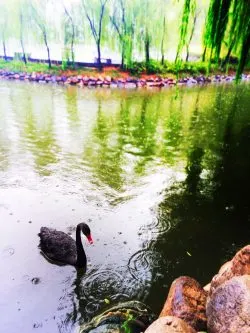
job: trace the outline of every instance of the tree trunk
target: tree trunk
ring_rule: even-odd
[[[242,47],[241,52],[239,63],[237,69],[236,75],[236,79],[239,80],[242,73],[247,62],[248,57],[250,49],[250,31],[248,26],[247,34],[245,38],[244,39]]]
[[[221,67],[224,68],[225,66],[228,62],[232,51],[236,40],[234,39],[236,38],[234,38],[231,43],[229,47],[228,52],[223,62],[222,63]]]
[[[148,33],[149,32],[146,32],[145,43],[145,55],[146,65],[148,65],[150,61],[150,39]]]
[[[210,55],[209,60],[210,64],[213,58],[213,47],[211,47]]]
[[[121,69],[124,69],[124,65],[125,51],[125,43],[126,42],[122,41],[122,50],[121,65]]]
[[[51,63],[50,54],[50,50],[48,46],[47,45],[47,50],[48,58],[49,68],[51,68]]]
[[[74,34],[72,35],[71,48],[71,57],[73,69],[75,67],[75,63],[74,50]]]
[[[177,61],[179,58],[179,48],[178,48],[175,59],[175,63],[177,63]]]
[[[47,50],[48,60],[49,68],[51,68],[51,62],[50,55],[50,51],[47,40],[47,35],[45,29],[43,30],[43,34],[45,45]]]
[[[162,66],[164,63],[164,45],[165,29],[165,24],[166,26],[165,21],[165,17],[164,15],[163,26],[163,33],[161,45],[161,56],[162,54],[161,61]]]
[[[71,59],[73,68],[75,68],[75,63],[74,48],[75,32],[74,22],[72,17],[68,11],[66,7],[64,7],[65,12],[69,19],[71,23],[72,29],[71,46]]]
[[[3,46],[4,56],[4,60],[7,61],[6,47],[5,41],[3,38]]]
[[[164,54],[162,54],[161,63],[163,65],[164,65],[165,57],[164,59]]]
[[[23,15],[21,11],[20,13],[20,18],[19,16],[20,20],[20,41],[22,49],[23,56],[23,60],[26,66],[27,62],[27,61],[24,49],[23,38]]]
[[[21,37],[20,41],[21,43],[22,50],[23,56],[23,60],[26,66],[27,62],[26,56],[25,53],[24,46],[22,36]]]
[[[188,62],[189,56],[189,45],[187,45],[187,51],[186,58],[186,62]]]
[[[193,24],[189,40],[187,44],[187,49],[186,62],[188,62],[189,56],[189,47],[192,40],[195,28],[197,18],[197,14],[194,14],[194,17]]]
[[[100,40],[98,40],[97,43],[97,50],[98,56],[97,60],[98,66],[99,71],[102,71],[101,57],[101,53]]]
[[[206,56],[207,46],[205,46],[202,57],[202,61],[204,62],[206,58]]]

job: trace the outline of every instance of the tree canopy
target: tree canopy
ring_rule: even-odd
[[[46,0],[42,2],[37,0],[2,0],[0,6],[0,37],[1,49],[0,54],[4,56],[10,55],[14,48],[20,49],[25,62],[27,49],[32,45],[41,44],[49,60],[51,51],[55,45],[61,49],[61,57],[74,64],[77,55],[80,62],[82,57],[76,50],[79,46],[86,51],[92,45],[97,63],[101,64],[103,50],[110,52],[120,53],[120,62],[123,67],[129,66],[133,61],[145,61],[146,65],[152,60],[161,60],[162,64],[167,60],[174,60],[180,62],[188,58],[197,59],[203,54],[203,60],[217,63],[224,67],[233,57],[238,62],[237,75],[240,76],[249,60],[250,36],[250,0],[152,0],[76,0],[64,1]]]

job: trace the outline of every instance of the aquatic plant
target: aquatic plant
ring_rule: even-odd
[[[131,329],[130,328],[129,323],[134,320],[134,318],[133,314],[130,313],[128,309],[126,315],[126,320],[124,322],[121,327],[122,328],[124,329],[124,333],[131,333]]]

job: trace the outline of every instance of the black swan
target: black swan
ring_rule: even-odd
[[[41,227],[39,235],[40,239],[40,247],[45,256],[52,260],[65,264],[69,264],[81,268],[86,267],[87,260],[85,252],[82,244],[81,237],[81,230],[91,244],[93,243],[89,226],[84,223],[78,223],[76,230],[76,241],[72,239],[72,237],[65,233],[61,231],[45,227]]]

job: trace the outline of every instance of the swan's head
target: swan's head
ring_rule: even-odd
[[[82,223],[80,224],[81,230],[88,240],[91,245],[93,242],[91,235],[91,233],[90,229],[88,225],[84,223]]]

